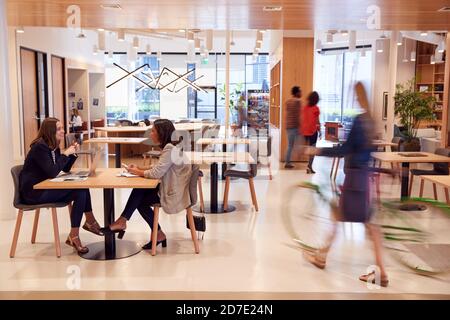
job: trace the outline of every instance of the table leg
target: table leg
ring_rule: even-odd
[[[401,181],[401,201],[406,200],[409,198],[408,190],[409,188],[409,173],[410,163],[408,162],[402,162]],[[404,211],[423,211],[427,209],[426,205],[410,203],[406,203],[404,204],[400,204],[398,208],[399,210]]]
[[[227,165],[224,161],[222,164],[222,180],[225,180],[225,178],[224,174],[227,168]],[[222,151],[225,152],[227,151],[227,146],[228,145],[224,144],[222,146]]]
[[[223,207],[223,204],[219,204],[218,197],[218,182],[219,178],[218,173],[218,164],[213,162],[210,166],[211,185],[210,186],[210,202],[205,204],[204,213],[211,213],[215,214],[220,213],[231,212],[235,210],[235,207],[229,204],[226,212]],[[198,205],[193,208],[193,210],[200,213],[200,208]]]
[[[117,168],[121,168],[121,145],[117,143],[115,145],[115,167]]]
[[[85,254],[79,255],[83,258],[91,260],[111,260],[129,257],[138,253],[143,249],[136,243],[131,241],[125,241],[123,240],[116,242],[115,237],[115,233],[105,233],[104,242],[98,242],[87,245],[89,252]],[[114,189],[104,189],[104,222],[105,226],[109,226],[115,219],[114,193]]]
[[[211,182],[210,189],[210,197],[211,205],[210,203],[211,212],[217,212],[218,208],[218,164],[216,163],[212,163],[210,167]]]

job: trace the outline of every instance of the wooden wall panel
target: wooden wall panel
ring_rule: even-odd
[[[303,95],[302,102],[304,105],[305,97],[313,90],[314,48],[314,38],[283,38],[283,50],[282,69],[281,78],[282,76],[281,99],[282,103],[281,108],[281,128],[281,141],[280,156],[282,161],[284,161],[287,148],[287,137],[285,129],[285,119],[286,115],[285,110],[285,103],[291,96],[290,90],[294,86],[300,86]],[[307,158],[299,156],[298,147],[301,141],[297,141],[296,147],[292,155],[292,161],[303,161]]]

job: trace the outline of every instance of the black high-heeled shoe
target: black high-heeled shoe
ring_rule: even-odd
[[[126,231],[124,230],[126,229],[122,229],[112,230],[111,231],[110,226],[102,228],[101,227],[101,232],[105,233],[103,234],[110,233],[118,233],[118,239],[122,239],[123,238]]]
[[[143,246],[142,245],[142,249],[147,250],[151,250],[152,248],[152,241],[149,242]],[[156,247],[157,246],[160,244],[162,244],[162,247],[167,247],[167,239],[163,239],[165,240],[161,240],[157,241]]]

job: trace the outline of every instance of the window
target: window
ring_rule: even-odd
[[[159,90],[153,90],[143,86],[144,85],[132,77],[128,77],[127,79],[119,81],[109,88],[106,89],[105,100],[108,124],[112,124],[116,121],[122,119],[128,119],[133,121],[137,121],[147,119],[153,115],[159,116],[160,104],[160,95]],[[107,64],[105,68],[105,77],[107,86],[117,80],[126,75],[126,72],[113,64],[114,62],[129,72],[142,65],[147,64],[151,67],[146,67],[142,69],[140,73],[136,73],[135,76],[146,82],[150,81],[148,77],[150,72],[155,76],[159,75],[159,63],[155,56],[139,55],[136,62],[128,62],[126,54],[115,54],[111,62],[107,57]]]
[[[320,97],[319,105],[321,110],[321,122],[333,121],[340,122],[347,124],[351,123],[353,118],[360,110],[354,92],[354,84],[358,81],[363,82],[370,97],[372,67],[372,59],[370,50],[366,50],[366,56],[362,57],[360,52],[349,52],[340,50],[332,51],[331,50],[323,54],[316,54],[314,86],[318,92]],[[303,92],[304,95],[310,94]]]

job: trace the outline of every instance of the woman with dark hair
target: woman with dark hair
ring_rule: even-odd
[[[69,172],[77,157],[76,153],[79,149],[78,143],[74,143],[63,152],[59,148],[61,141],[64,141],[64,131],[63,126],[59,120],[55,118],[46,118],[43,122],[36,138],[30,145],[31,148],[26,157],[22,172],[20,173],[19,184],[20,194],[24,203],[32,205],[47,203],[62,202],[73,202],[71,214],[71,229],[66,244],[72,246],[80,253],[88,253],[88,247],[83,247],[79,238],[79,228],[82,218],[84,212],[86,216],[86,221],[82,228],[86,230],[98,235],[103,235],[97,222],[92,212],[92,208],[90,194],[88,189],[66,190],[39,190],[33,189],[33,186],[47,179],[55,178],[62,171]]]
[[[191,165],[186,163],[176,161],[179,154],[172,137],[175,132],[175,128],[172,122],[166,119],[158,119],[154,123],[150,133],[150,137],[154,142],[159,144],[162,151],[161,155],[157,164],[147,170],[132,164],[128,166],[128,171],[139,176],[151,179],[160,179],[160,183],[157,189],[133,189],[121,216],[107,228],[103,229],[106,232],[110,232],[119,233],[118,238],[123,238],[127,226],[127,222],[131,217],[136,209],[152,229],[153,225],[154,212],[151,206],[155,204],[160,204],[166,213],[177,213],[187,208],[190,204],[190,199],[189,192],[186,192],[192,172]],[[161,243],[163,247],[167,246],[166,236],[158,224],[157,245]],[[145,249],[151,249],[152,245],[151,241],[142,247]]]
[[[301,118],[302,118],[301,125],[301,134],[304,136],[306,144],[310,146],[315,146],[318,138],[318,133],[320,136],[320,119],[319,121],[320,110],[317,104],[319,100],[318,92],[314,91],[309,94],[307,98],[308,105],[302,107]],[[307,173],[315,173],[312,167],[314,155],[310,155],[308,164],[307,169]]]

